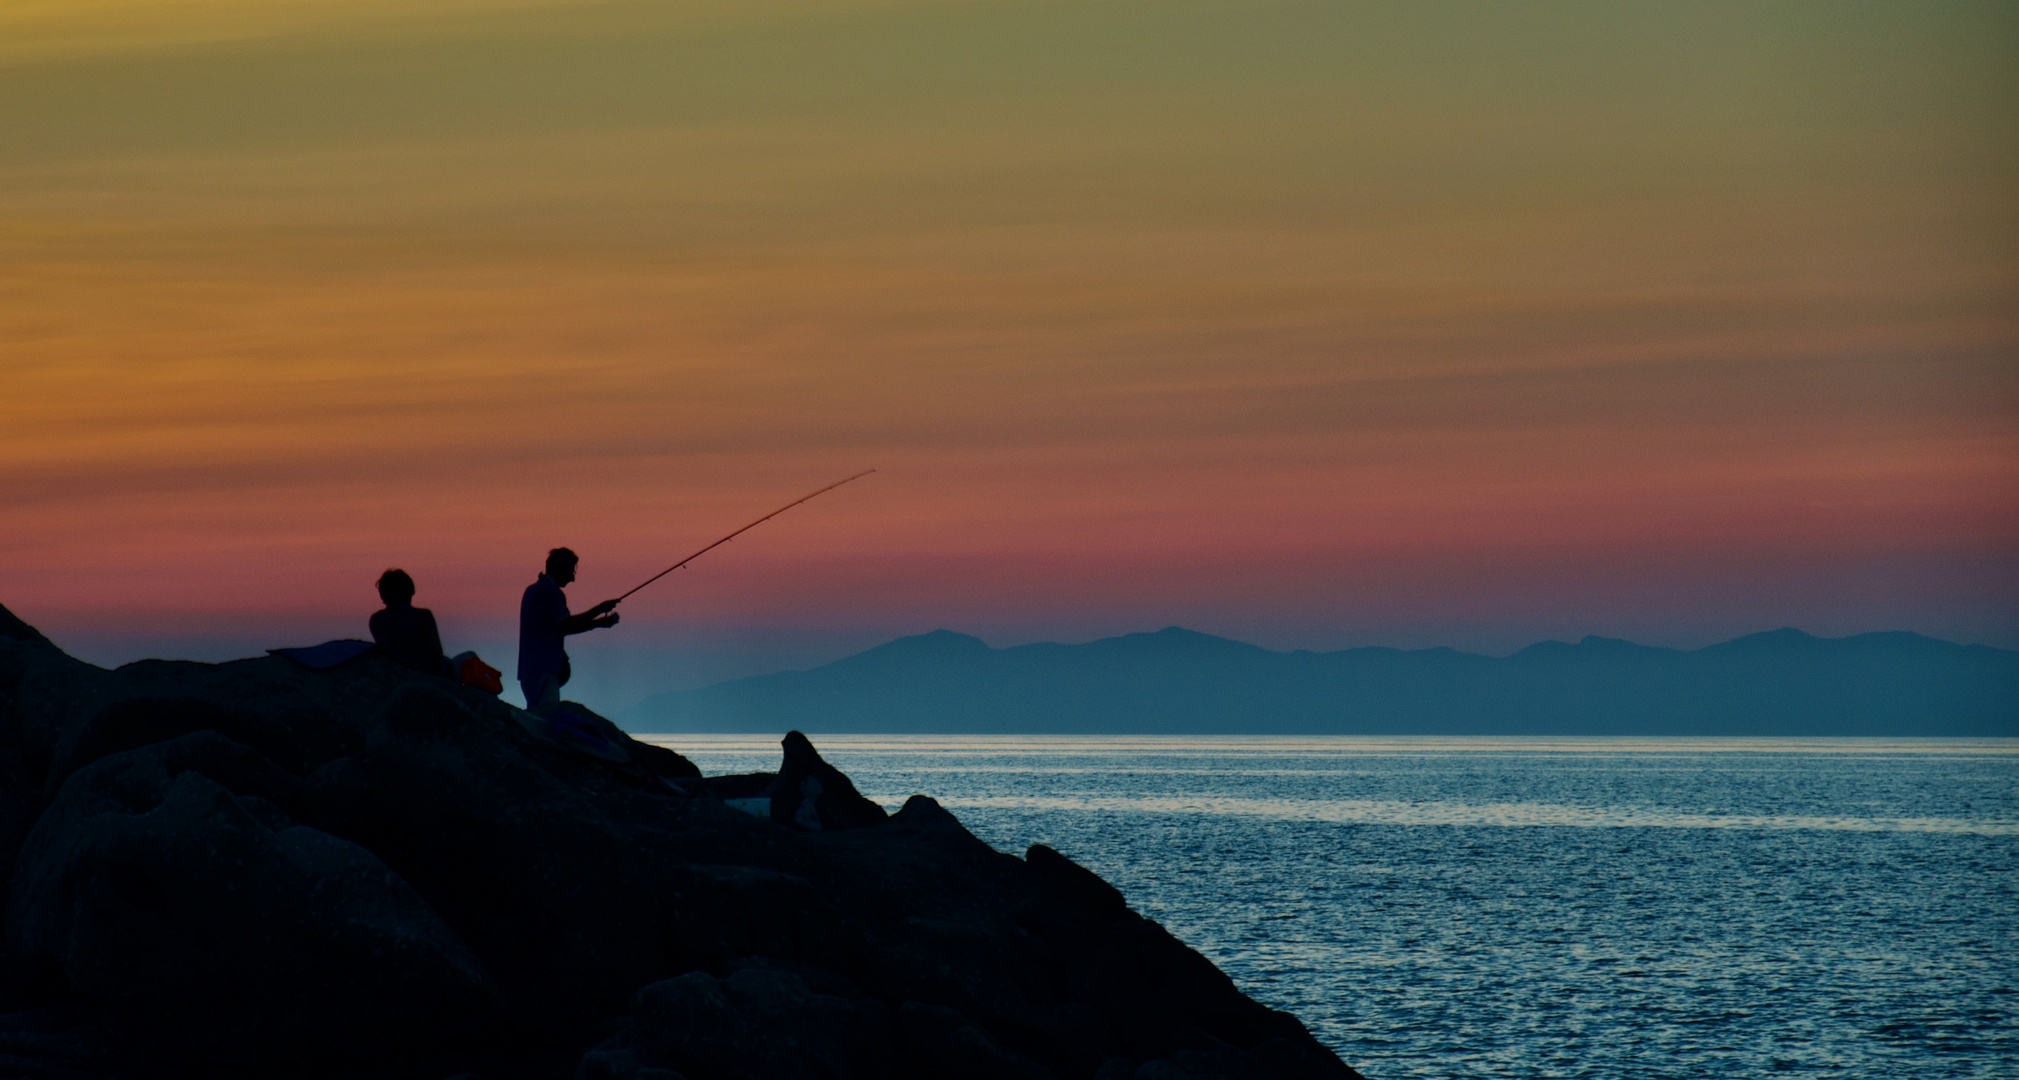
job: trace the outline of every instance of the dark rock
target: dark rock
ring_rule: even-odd
[[[4,907],[7,872],[13,865],[20,847],[39,815],[42,803],[40,778],[33,775],[8,740],[0,737],[0,907]],[[0,735],[4,735],[4,726],[0,726]]]
[[[820,992],[796,971],[746,964],[722,979],[697,971],[647,986],[635,995],[628,1039],[641,1066],[670,1069],[694,1080],[818,1080],[887,1075],[891,1043],[889,1010],[884,1004],[842,985],[840,993]]]
[[[32,776],[38,798],[50,763],[62,736],[103,703],[99,700],[107,686],[116,679],[114,674],[76,660],[47,644],[38,634],[34,639],[0,636],[0,696],[4,696],[7,724],[5,740]]]
[[[34,646],[41,646],[53,651],[57,649],[44,635],[3,607],[0,607],[0,640]]]
[[[388,702],[361,755],[332,762],[308,778],[311,815],[320,826],[372,849],[418,889],[482,955],[515,1013],[530,1027],[556,1034],[584,1029],[619,1010],[630,991],[664,970],[666,874],[583,788],[609,779],[600,766],[533,739],[510,717],[481,715],[433,687],[406,687]]]
[[[454,1056],[458,1047],[486,1037],[503,1013],[477,958],[412,889],[368,851],[298,822],[302,783],[249,749],[208,731],[106,756],[70,777],[22,847],[7,913],[7,946],[19,955],[56,959],[71,990],[194,1061],[235,1068],[302,1056],[331,1066],[388,1067]]]
[[[1019,858],[992,849],[923,795],[888,816],[796,732],[786,736],[779,772],[705,778],[680,756],[630,739],[584,708],[569,707],[602,734],[594,754],[553,737],[549,725],[489,695],[370,656],[319,672],[274,657],[216,665],[147,661],[108,672],[73,660],[0,608],[0,854],[12,867],[0,971],[0,1076],[447,1075],[472,1069],[491,1080],[797,1078],[1355,1077],[1293,1018],[1251,1001],[1206,960],[1136,913],[1098,876],[1042,845]],[[772,821],[737,810],[763,797]]]
[[[770,772],[743,774],[727,774],[680,781],[682,788],[691,793],[719,800],[768,797],[778,774]]]
[[[906,1054],[907,1073],[919,1077],[944,1076],[972,1077],[976,1080],[1055,1080],[1054,1074],[1032,1061],[1000,1046],[986,1031],[958,1011],[943,1006],[907,1001],[899,1008],[899,1025]]]
[[[0,1076],[38,1080],[107,1080],[118,1075],[144,1069],[144,1065],[111,1046],[118,1034],[76,1007],[50,1007],[0,1013]]]
[[[701,777],[701,770],[693,762],[676,752],[664,747],[632,740],[631,750],[634,761],[656,775],[676,781]]]
[[[1127,902],[1120,892],[1092,872],[1073,862],[1046,845],[1038,844],[1027,849],[1026,860],[1045,890],[1087,914],[1090,918],[1104,922],[1122,918],[1128,914]]]
[[[793,730],[783,738],[783,760],[771,793],[771,819],[808,830],[863,828],[881,824],[888,815],[881,807],[861,796],[846,776],[823,760],[804,734]]]
[[[619,775],[634,778],[655,776],[677,781],[701,776],[700,769],[677,752],[634,739],[611,721],[579,703],[563,700],[555,709],[584,722],[613,749],[625,756],[628,769],[617,769]]]
[[[107,755],[199,731],[214,731],[260,752],[267,759],[299,776],[305,772],[306,761],[289,731],[260,717],[197,698],[158,698],[140,697],[117,700],[89,719],[66,732],[58,744],[44,785],[50,796],[72,772]]]

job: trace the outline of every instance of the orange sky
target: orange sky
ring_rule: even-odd
[[[608,696],[827,657],[895,633],[951,626],[1003,643],[1183,625],[1285,647],[1444,643],[1491,650],[1588,631],[1684,645],[1791,623],[1825,634],[1896,628],[2019,647],[2019,377],[2016,16],[2002,3],[1415,5],[1140,3],[271,3],[77,0],[0,11],[0,601],[95,659],[214,654],[360,632],[378,570],[404,565],[455,639],[507,650],[517,593],[553,543],[584,552],[580,603],[614,593],[774,504],[865,466],[882,472],[773,522],[626,604],[627,627],[577,649]]]

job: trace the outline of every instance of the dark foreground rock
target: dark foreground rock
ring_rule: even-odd
[[[1021,859],[991,849],[925,796],[887,816],[796,732],[787,735],[778,773],[706,778],[680,755],[634,742],[585,707],[549,724],[480,693],[370,655],[318,672],[277,656],[218,665],[147,661],[108,671],[73,660],[0,607],[0,859],[6,864],[4,946],[0,951],[0,1077],[483,1077],[606,1080],[852,1080],[856,1078],[1354,1078],[1293,1016],[1258,1005],[1094,874],[1040,845]]]

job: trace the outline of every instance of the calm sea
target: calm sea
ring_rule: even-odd
[[[1321,1039],[1375,1080],[1415,1077],[2019,1077],[2019,741],[969,737],[826,736],[815,743],[870,796],[893,810],[915,791],[933,795],[990,844],[1019,854],[1031,842],[1051,844],[1120,886],[1132,904],[1221,965],[1251,997],[1300,1015]],[[687,735],[662,738],[712,773],[776,768],[776,740]]]

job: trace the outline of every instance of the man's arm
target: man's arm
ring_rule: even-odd
[[[581,613],[568,616],[560,621],[561,632],[565,635],[578,634],[589,630],[616,626],[621,617],[613,611],[618,602],[611,599]]]

